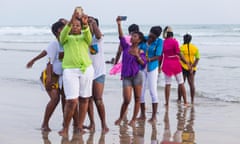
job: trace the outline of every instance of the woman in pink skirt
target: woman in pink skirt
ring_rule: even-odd
[[[163,52],[162,71],[164,75],[165,79],[165,96],[166,104],[164,105],[168,106],[169,102],[170,91],[171,85],[171,80],[173,75],[175,77],[178,84],[184,100],[184,105],[188,106],[187,105],[186,94],[182,72],[181,64],[180,63],[180,59],[187,64],[186,61],[182,55],[181,56],[179,45],[177,40],[173,37],[173,32],[172,30],[168,25],[164,30],[163,36],[165,39],[163,43]]]

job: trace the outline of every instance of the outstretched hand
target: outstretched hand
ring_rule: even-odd
[[[31,68],[33,66],[34,62],[34,60],[33,62],[32,60],[28,62],[26,66],[26,68]]]
[[[117,24],[121,24],[121,17],[119,15],[116,19]]]

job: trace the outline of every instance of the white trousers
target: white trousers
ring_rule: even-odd
[[[158,68],[156,68],[156,69],[150,72],[147,72],[147,71],[145,68],[142,72],[143,77],[142,92],[141,99],[141,103],[145,103],[145,93],[148,87],[152,101],[152,103],[158,103],[159,99],[158,101],[157,87],[158,73]]]

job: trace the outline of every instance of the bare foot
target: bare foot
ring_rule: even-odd
[[[131,120],[128,124],[130,126],[135,126],[135,120]]]
[[[86,133],[86,131],[82,130],[84,129],[79,128],[79,134],[82,135]]]
[[[137,120],[144,121],[146,120],[146,116],[141,115],[141,116],[137,118]]]
[[[186,104],[185,102],[184,107],[191,107],[191,104],[187,103]]]
[[[64,129],[58,132],[60,136],[64,137],[68,137],[68,135],[67,130]]]
[[[41,131],[46,132],[50,132],[52,130],[47,126],[42,126],[41,129]]]
[[[165,107],[168,108],[170,106],[167,104],[165,104]]]
[[[109,128],[107,126],[103,128],[102,129],[102,133],[105,134],[108,132],[109,132]]]
[[[87,126],[83,125],[83,128],[86,129],[87,129],[91,132],[95,132],[95,125],[91,125]]]
[[[177,102],[177,104],[180,104],[181,102],[182,101],[178,99]]]
[[[156,121],[156,118],[152,118],[148,120],[148,122],[153,124],[156,123],[157,119]]]
[[[121,121],[121,119],[119,119],[115,121],[115,125],[120,125]]]
[[[74,134],[78,134],[79,132],[79,128],[74,126],[73,128],[73,132]]]

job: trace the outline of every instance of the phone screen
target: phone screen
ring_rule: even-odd
[[[127,20],[127,16],[120,16],[120,18],[122,21],[126,21]]]

